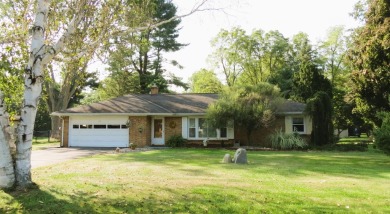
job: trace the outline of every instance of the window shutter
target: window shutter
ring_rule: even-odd
[[[227,138],[230,139],[234,139],[234,121],[229,121],[227,125]]]
[[[188,139],[188,118],[186,117],[182,117],[182,137],[186,139]]]
[[[310,116],[305,116],[304,119],[305,132],[307,132],[304,134],[311,134],[312,130],[312,120]]]
[[[290,116],[285,116],[285,133],[293,133],[292,126],[292,117]]]

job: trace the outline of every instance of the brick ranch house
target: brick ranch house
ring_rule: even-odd
[[[157,89],[152,89],[152,94],[131,94],[109,100],[67,109],[63,111],[54,112],[51,116],[59,116],[62,120],[61,135],[61,147],[128,147],[130,143],[135,143],[138,147],[166,145],[167,139],[174,135],[179,135],[188,140],[188,145],[198,146],[202,145],[203,140],[208,138],[210,146],[232,145],[236,142],[240,142],[240,145],[248,145],[245,128],[235,126],[233,122],[217,129],[208,126],[205,122],[205,114],[207,107],[218,99],[218,94],[159,94]],[[252,139],[257,139],[253,143],[257,146],[268,146],[268,136],[276,130],[282,130],[287,133],[291,133],[295,130],[302,135],[310,136],[312,127],[311,118],[304,114],[305,104],[287,101],[278,108],[276,120],[272,127],[259,129],[252,132]]]

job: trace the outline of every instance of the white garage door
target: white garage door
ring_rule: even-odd
[[[71,116],[69,123],[69,146],[72,147],[128,147],[129,143],[129,131],[125,124],[128,118],[125,116]]]

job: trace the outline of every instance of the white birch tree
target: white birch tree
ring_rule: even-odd
[[[76,33],[81,22],[85,21],[87,12],[95,11],[99,10],[111,15],[107,16],[104,23],[106,31],[100,31],[98,35],[94,37],[89,37],[84,45],[76,55],[81,57],[86,53],[90,53],[91,48],[97,48],[102,42],[103,38],[109,38],[109,26],[115,26],[115,5],[120,5],[127,2],[117,1],[84,0],[72,1],[74,8],[72,8],[73,16],[66,27],[57,30],[62,33],[55,42],[51,43],[47,36],[46,32],[48,29],[48,19],[50,12],[50,7],[54,7],[57,2],[49,0],[37,0],[35,7],[35,12],[33,24],[30,30],[31,38],[29,52],[29,57],[24,76],[24,92],[20,120],[16,129],[16,138],[13,137],[13,130],[9,123],[9,117],[5,107],[2,92],[0,91],[0,161],[0,188],[10,188],[14,186],[25,188],[32,184],[31,171],[31,153],[34,125],[35,120],[38,107],[38,103],[42,90],[42,85],[45,79],[45,68],[58,54],[62,52],[73,38],[77,37]],[[165,23],[188,16],[197,11],[208,10],[204,8],[205,4],[208,0],[202,0],[195,5],[187,14],[175,16],[170,19],[161,21],[158,23],[146,23],[144,27],[140,27],[129,29],[120,29],[112,33],[127,33],[148,28],[157,27]],[[16,150],[14,154],[13,145],[16,140]],[[86,25],[83,30],[89,29]]]

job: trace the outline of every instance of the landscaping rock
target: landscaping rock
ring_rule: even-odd
[[[232,163],[232,159],[230,154],[225,154],[225,155],[223,159],[223,163]]]
[[[240,164],[247,164],[247,153],[245,149],[240,148],[236,150],[233,161],[235,162],[233,163]]]

